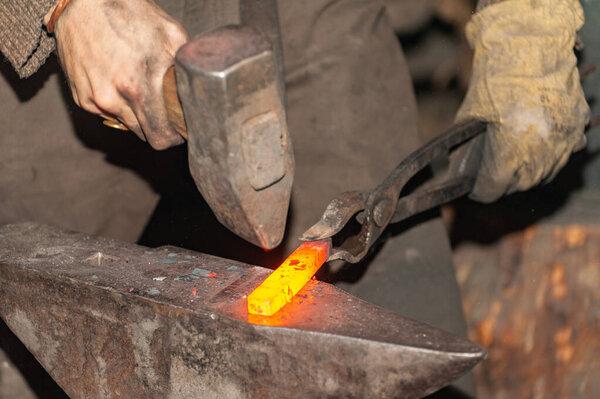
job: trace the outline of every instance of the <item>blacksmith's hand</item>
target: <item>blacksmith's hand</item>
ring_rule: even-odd
[[[122,122],[139,137],[158,150],[182,143],[183,139],[170,127],[164,102],[162,85],[164,74],[172,64],[175,53],[188,39],[185,29],[151,0],[72,0],[66,7],[56,22],[54,29],[59,60],[67,78],[76,104],[89,112]],[[47,25],[54,8],[44,18]]]
[[[586,146],[584,128],[589,118],[589,109],[582,90],[573,50],[577,30],[584,24],[583,12],[578,0],[509,0],[490,5],[473,16],[466,28],[467,37],[474,50],[473,74],[468,92],[456,118],[458,123],[472,117],[488,121],[488,131],[484,137],[482,162],[471,198],[484,202],[492,202],[504,194],[525,190],[540,183],[550,181],[565,164],[572,153]],[[454,153],[451,162],[451,173],[467,150],[468,146]]]

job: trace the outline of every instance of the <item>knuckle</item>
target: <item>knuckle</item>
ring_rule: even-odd
[[[164,150],[172,146],[171,142],[169,140],[152,138],[148,137],[148,141],[153,149],[158,150]]]
[[[167,33],[171,39],[172,43],[181,45],[189,40],[189,36],[187,32],[183,27],[183,26],[178,23],[174,22],[169,25],[167,29]]]
[[[178,135],[167,135],[163,134],[159,135],[147,135],[146,136],[151,147],[156,150],[164,150],[179,144],[181,144],[182,140]]]
[[[72,91],[72,97],[74,102],[78,107],[82,108],[82,106],[78,96],[76,92],[74,91]]]
[[[85,98],[81,99],[80,97],[79,102],[80,102],[79,106],[83,109],[89,112],[93,113],[97,113],[97,108],[94,102],[91,98]]]
[[[176,43],[178,46],[176,47],[179,47],[189,41],[189,37],[188,33],[184,30],[178,30],[178,34],[176,34],[174,38]]]
[[[81,104],[78,93],[77,88],[72,82],[69,82],[69,86],[74,103],[79,107],[81,107]]]
[[[105,90],[101,90],[94,93],[94,100],[96,104],[100,109],[108,111],[114,111],[118,103],[118,99],[116,98],[115,94],[109,91]]]
[[[142,97],[142,90],[140,82],[136,79],[132,77],[125,77],[118,80],[115,85],[118,92],[122,95],[124,99],[130,103],[134,103],[138,102]]]

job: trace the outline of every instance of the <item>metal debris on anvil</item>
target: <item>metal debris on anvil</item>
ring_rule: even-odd
[[[271,270],[171,247],[149,250],[144,247],[28,223],[1,227],[0,256],[0,316],[70,397],[123,396],[128,397],[419,397],[435,391],[470,369],[484,356],[484,351],[467,340],[400,316],[355,298],[328,284],[311,280],[288,305],[273,317],[248,315],[245,297],[266,278]],[[192,276],[195,269],[211,271],[216,277],[200,276],[193,280],[175,279],[179,276]],[[154,276],[167,277],[157,287]]]

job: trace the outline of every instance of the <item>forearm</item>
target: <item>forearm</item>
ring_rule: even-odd
[[[27,77],[36,72],[56,46],[54,38],[48,35],[43,28],[43,17],[54,4],[56,0],[11,0],[0,3],[0,50],[16,70],[20,77]]]

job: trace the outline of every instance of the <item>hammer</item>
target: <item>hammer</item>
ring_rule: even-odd
[[[271,249],[279,245],[283,237],[293,181],[294,163],[291,141],[288,133],[284,101],[282,75],[278,72],[276,59],[269,41],[253,28],[233,25],[219,28],[199,35],[180,48],[175,58],[175,67],[168,70],[163,81],[165,101],[170,122],[177,132],[187,139],[189,168],[197,187],[220,222],[229,229],[246,240],[265,249]]]

